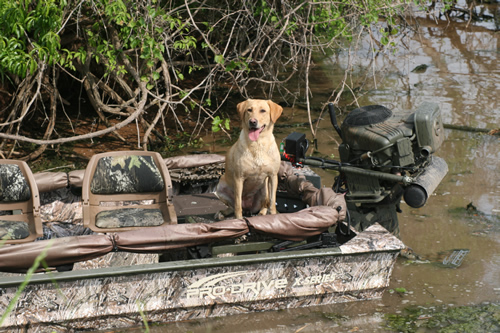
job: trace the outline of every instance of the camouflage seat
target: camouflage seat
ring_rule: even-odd
[[[42,224],[39,212],[40,208],[40,202],[38,190],[35,180],[30,168],[25,162],[14,160],[2,159],[0,163],[0,244],[4,242],[8,244],[12,244],[32,241],[37,238],[43,236],[43,231]]]
[[[167,168],[160,154],[154,152],[134,151],[122,151],[97,154],[92,157],[85,171],[82,189],[83,213],[83,225],[97,232],[103,232],[122,231],[145,227],[150,227],[176,223],[177,219],[172,201],[172,185]]]

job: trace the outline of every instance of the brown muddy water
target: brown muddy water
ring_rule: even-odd
[[[449,173],[423,208],[414,209],[402,204],[403,213],[399,215],[401,240],[423,258],[419,262],[398,258],[388,290],[380,300],[367,301],[273,312],[259,313],[149,327],[151,332],[388,332],[384,314],[404,314],[406,308],[416,307],[440,310],[465,305],[475,305],[500,302],[500,142],[500,137],[464,131],[446,129],[446,140],[436,155],[445,159],[449,167]],[[500,69],[499,65],[500,45],[498,26],[492,21],[478,23],[450,22],[423,17],[419,20],[420,28],[400,45],[396,53],[372,58],[368,51],[370,45],[366,43],[356,52],[357,58],[350,73],[357,79],[369,71],[375,71],[375,78],[365,82],[363,96],[358,99],[359,105],[381,104],[400,114],[412,112],[422,101],[431,101],[440,105],[444,123],[481,128],[495,129],[500,127]],[[337,64],[327,60],[317,67],[312,94],[313,104],[326,103],[349,65],[345,52],[336,57]],[[322,156],[338,155],[337,147],[340,140],[326,116],[319,124],[317,150]],[[439,265],[450,252],[458,249],[469,251],[458,268],[446,268]],[[298,123],[307,121],[307,114],[303,107],[285,108],[286,122]],[[308,127],[291,129],[278,127],[275,134],[279,142],[291,131],[303,131],[311,139]],[[324,186],[332,186],[334,173],[318,170]],[[498,3],[487,8],[492,14],[499,10]],[[425,70],[411,71],[421,64],[428,65]],[[212,147],[212,152],[223,153],[224,148]],[[478,210],[465,210],[470,203]],[[319,112],[313,111],[313,118],[319,117]],[[417,332],[431,332],[422,328]],[[145,331],[141,329],[127,331]]]

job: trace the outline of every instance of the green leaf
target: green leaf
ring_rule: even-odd
[[[228,72],[229,72],[235,69],[236,67],[236,63],[233,61],[232,61],[225,67],[225,71]]]
[[[30,59],[29,63],[30,69],[30,74],[32,74],[36,71],[37,67],[37,64],[35,60],[34,59]]]
[[[223,55],[217,55],[214,57],[214,61],[218,64],[222,64],[224,63],[224,59]]]
[[[220,125],[222,121],[219,116],[216,116],[212,121],[212,132],[216,133],[216,132],[220,131]]]

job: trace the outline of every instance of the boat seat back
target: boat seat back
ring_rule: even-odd
[[[172,200],[173,193],[171,180],[166,166],[160,154],[155,152],[133,151],[119,151],[98,154],[94,155],[89,162],[85,171],[82,188],[83,214],[83,225],[97,232],[104,232],[123,231],[146,227],[150,227],[178,223]]]
[[[30,242],[43,235],[43,229],[40,214],[40,201],[38,189],[32,172],[28,165],[22,161],[3,159],[0,162],[0,244],[13,244],[17,243]]]

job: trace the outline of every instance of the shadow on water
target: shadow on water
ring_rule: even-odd
[[[398,331],[416,332],[421,321],[419,332],[438,331],[424,329],[425,320],[435,318],[439,312],[454,311],[450,316],[462,316],[473,322],[473,314],[459,307],[464,305],[483,306],[479,312],[499,322],[500,311],[497,305],[487,309],[484,304],[500,302],[500,167],[500,146],[499,137],[446,129],[446,140],[436,155],[446,159],[450,171],[423,209],[415,209],[402,204],[403,212],[399,217],[402,240],[421,257],[419,261],[399,258],[394,270],[389,289],[380,300],[368,301],[281,311],[250,314],[186,323],[177,323],[150,328],[152,332],[380,332],[389,331],[388,322]],[[369,59],[368,45],[358,53],[360,61],[356,71],[375,70],[375,79],[364,86],[367,90],[359,100],[359,105],[380,104],[389,107],[396,113],[409,113],[424,101],[433,101],[441,107],[444,123],[493,129],[499,127],[500,111],[499,105],[500,77],[499,57],[500,51],[500,36],[497,29],[479,24],[455,23],[420,18],[420,28],[396,54]],[[326,103],[330,93],[338,83],[347,64],[340,62],[340,67],[333,70],[326,60],[318,69],[323,79],[315,82],[312,93],[315,103]],[[338,156],[337,146],[340,140],[327,119],[320,123],[318,131],[318,152],[324,156]],[[286,108],[287,120],[294,123],[307,122],[307,116],[302,108]],[[463,250],[458,267],[446,267],[441,263],[453,254],[455,250]],[[279,142],[291,131],[310,132],[305,128],[277,128],[276,136]],[[319,170],[324,186],[332,186],[334,174]],[[408,323],[407,328],[395,325],[399,322]],[[387,323],[385,314],[391,314]],[[478,331],[472,325],[469,331]],[[420,65],[426,65],[415,70]]]

